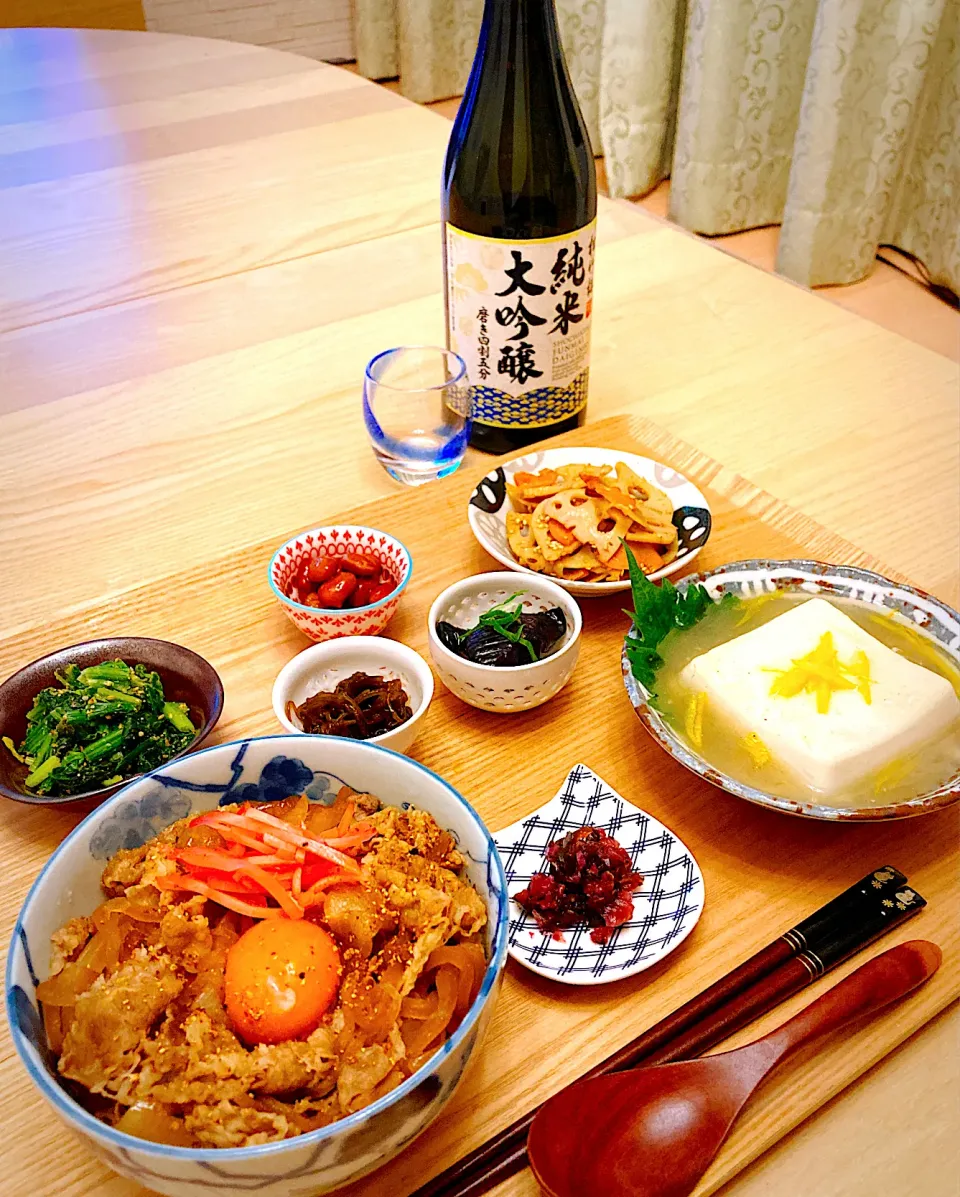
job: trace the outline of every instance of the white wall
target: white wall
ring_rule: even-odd
[[[279,48],[318,59],[353,59],[355,55],[352,29],[351,0],[143,0],[147,30],[218,38]]]

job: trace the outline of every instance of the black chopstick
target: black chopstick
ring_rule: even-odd
[[[875,870],[595,1067],[578,1080],[643,1064],[660,1063],[696,1056],[769,1010],[922,909],[926,901],[908,885],[906,876],[890,865]],[[537,1107],[416,1190],[410,1197],[480,1197],[527,1165],[526,1137]]]

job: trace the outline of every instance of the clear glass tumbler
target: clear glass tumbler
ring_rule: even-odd
[[[370,361],[365,372],[363,394],[364,419],[375,455],[388,474],[401,483],[416,486],[450,474],[458,467],[465,453],[470,432],[471,394],[467,384],[465,362],[456,354],[440,347],[414,346],[395,348],[382,352]]]

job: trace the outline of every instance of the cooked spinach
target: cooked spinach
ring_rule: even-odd
[[[40,690],[27,717],[27,732],[19,747],[8,736],[2,739],[8,750],[29,768],[25,786],[40,795],[67,796],[103,787],[160,766],[188,746],[198,734],[184,703],[167,701],[159,675],[142,664],[129,665],[119,659],[84,668],[72,663],[55,675],[59,684]]]

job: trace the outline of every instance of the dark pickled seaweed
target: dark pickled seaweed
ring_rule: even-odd
[[[306,733],[338,736],[364,740],[391,731],[412,717],[409,699],[400,680],[368,675],[362,672],[357,672],[338,683],[334,690],[317,692],[298,706],[291,699],[287,704],[287,718],[297,717]]]
[[[567,622],[563,610],[558,607],[539,612],[524,612],[520,601],[513,608],[509,604],[522,596],[518,593],[482,614],[475,625],[466,629],[440,620],[436,625],[436,636],[448,650],[474,663],[498,667],[514,667],[535,662],[549,655],[555,650],[567,631]]]

